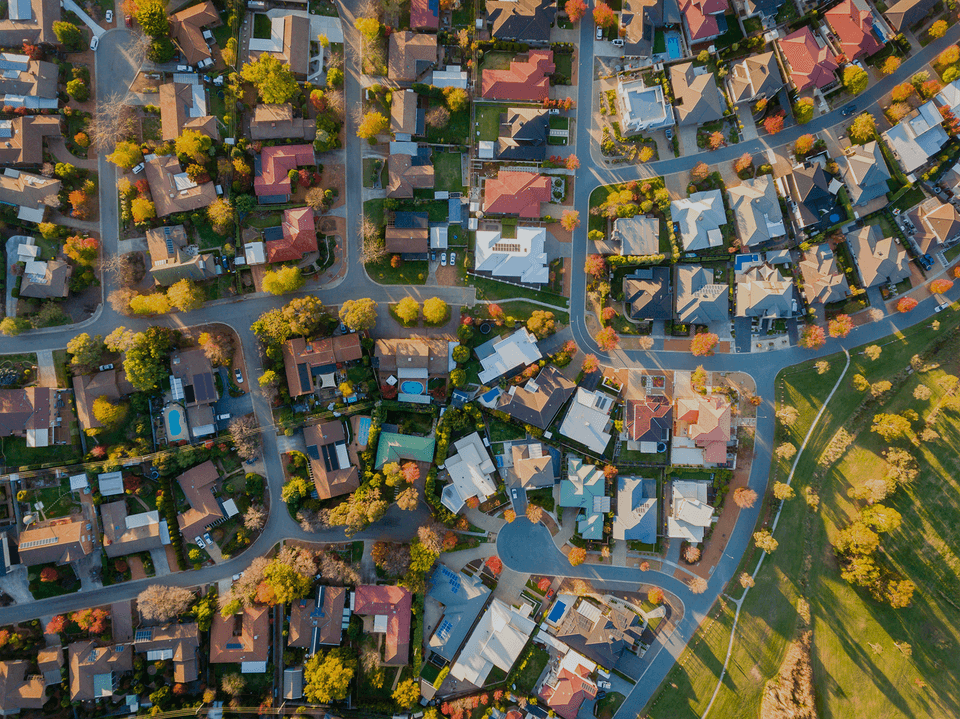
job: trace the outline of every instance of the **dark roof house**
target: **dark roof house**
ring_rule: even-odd
[[[303,431],[310,471],[320,500],[324,500],[351,492],[359,487],[359,477],[357,467],[351,465],[342,420],[335,420],[306,426]]]
[[[639,442],[663,442],[669,439],[673,421],[673,405],[665,396],[650,396],[643,399],[628,399],[626,403],[626,410],[627,428],[630,439]]]
[[[359,337],[355,332],[331,337],[308,339],[300,337],[288,340],[283,347],[284,364],[290,397],[295,398],[314,391],[315,378],[319,375],[333,373],[338,365],[359,360],[363,354]]]
[[[799,223],[803,228],[821,224],[828,226],[840,221],[843,214],[842,209],[838,209],[837,196],[830,192],[825,172],[819,164],[794,169],[786,178],[788,187],[797,206],[796,211],[799,215]]]
[[[673,310],[673,298],[670,285],[670,268],[658,266],[637,269],[633,274],[623,277],[623,289],[624,301],[629,304],[631,318],[641,320],[664,320],[672,318]]]
[[[498,40],[506,40],[536,43],[549,43],[551,29],[555,22],[557,11],[557,3],[552,0],[486,0],[487,22],[490,28],[492,37]]]
[[[564,377],[558,369],[552,365],[543,369],[534,380],[529,380],[522,386],[511,385],[508,390],[500,394],[497,409],[506,413],[525,424],[530,424],[541,429],[548,428],[561,408],[573,394],[576,388],[576,384]]]
[[[549,126],[549,116],[546,110],[534,108],[508,108],[507,112],[502,114],[497,147],[497,158],[501,160],[528,161],[543,161],[546,155]]]
[[[322,585],[318,587],[316,599],[300,599],[291,603],[289,626],[288,646],[307,649],[307,654],[312,655],[325,646],[339,646],[342,640],[342,629],[344,621],[344,610],[347,599],[347,588]]]
[[[555,635],[558,639],[606,669],[612,669],[617,663],[624,650],[635,645],[639,641],[642,628],[639,618],[635,613],[616,607],[599,607],[591,601],[582,598],[579,603],[567,611],[556,630]]]

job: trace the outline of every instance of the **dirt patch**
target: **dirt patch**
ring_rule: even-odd
[[[324,163],[324,167],[323,176],[321,184],[325,189],[337,189],[337,196],[330,209],[335,209],[345,204],[345,175],[344,166],[341,164]]]
[[[435,277],[439,286],[456,286],[459,284],[458,279],[457,267],[445,266],[447,267],[438,266],[435,271]]]
[[[572,275],[571,277],[572,259],[570,258],[563,258],[563,288],[562,292],[565,297],[570,297]]]
[[[142,561],[139,557],[131,556],[127,558],[131,574],[131,580],[134,580],[147,578],[147,575],[144,569]]]
[[[554,237],[558,242],[565,243],[572,243],[572,232],[565,230],[558,221],[547,225],[546,228],[548,233]]]
[[[256,292],[263,292],[263,287],[262,283],[265,275],[269,270],[269,265],[263,264],[259,264],[250,266],[255,289]]]

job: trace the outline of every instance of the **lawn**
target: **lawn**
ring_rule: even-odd
[[[922,188],[918,186],[914,186],[906,192],[895,202],[888,206],[889,210],[898,209],[903,213],[923,201],[925,196]]]
[[[480,277],[471,277],[470,281],[477,289],[478,298],[490,300],[501,300],[515,298],[535,300],[553,305],[558,308],[565,308],[569,306],[569,300],[562,296],[528,288],[511,285]],[[543,309],[550,309],[545,307]]]
[[[495,418],[491,418],[487,421],[489,436],[492,443],[513,440],[525,439],[526,433],[524,429],[513,424],[504,422]]]
[[[557,80],[555,84],[562,85],[567,85],[571,84],[573,72],[573,53],[555,53],[554,60],[556,68],[554,78]]]
[[[80,509],[80,504],[76,494],[71,492],[69,479],[65,478],[57,486],[28,490],[28,501],[32,504],[43,503],[43,516],[48,519],[70,515],[74,509]]]
[[[384,199],[372,199],[364,202],[363,207],[364,216],[369,218],[377,227],[384,227]]]
[[[457,152],[435,152],[432,157],[435,173],[435,190],[442,191],[464,192],[462,172],[462,155]]]
[[[77,444],[31,448],[26,446],[26,439],[18,437],[9,436],[0,439],[0,457],[7,469],[22,467],[34,467],[44,465],[60,466],[80,460],[80,453]]]
[[[70,565],[58,566],[52,563],[48,564],[31,566],[28,570],[28,576],[30,590],[35,600],[40,600],[76,592],[80,590],[81,585],[74,571]],[[58,578],[53,581],[43,581],[40,576],[44,568],[52,568],[57,572]]]
[[[549,660],[549,653],[531,643],[521,660],[515,665],[514,683],[516,687],[516,691],[522,694],[531,693],[544,668]]]
[[[552,488],[547,487],[541,489],[531,490],[527,492],[527,499],[530,504],[534,504],[540,506],[548,512],[552,512],[555,506],[555,502]]]
[[[617,692],[608,692],[607,696],[597,701],[595,705],[594,712],[597,719],[612,719],[625,699],[625,696]]]
[[[377,158],[368,157],[363,159],[363,187],[368,188],[374,188],[379,177],[381,184],[381,188],[383,182],[382,171],[384,167],[384,162]]]
[[[477,140],[484,141],[495,141],[499,138],[500,117],[504,109],[501,105],[477,104],[475,108],[475,116],[476,126],[475,131]]]
[[[271,30],[272,26],[270,18],[266,14],[260,13],[255,13],[254,18],[253,37],[257,39],[269,39],[271,36]]]
[[[481,70],[506,70],[510,68],[511,61],[515,58],[515,54],[510,52],[493,51],[485,53],[481,66]]]
[[[557,322],[565,325],[569,323],[569,313],[556,309],[552,309],[524,301],[513,301],[500,304],[507,316],[508,322],[510,318],[526,322],[534,311],[543,310],[552,311]],[[553,296],[548,300],[541,301],[553,301]]]
[[[469,137],[470,123],[470,112],[468,107],[458,112],[451,113],[449,122],[442,128],[426,126],[426,139],[429,144],[462,144]]]
[[[392,267],[389,255],[384,261],[377,263],[368,263],[365,267],[370,277],[380,284],[408,284],[421,285],[425,283],[428,270],[428,265],[426,261],[405,261],[397,268]]]
[[[714,41],[718,48],[726,48],[731,47],[734,43],[738,43],[742,40],[744,36],[736,15],[731,14],[725,16],[727,24],[728,30]]]

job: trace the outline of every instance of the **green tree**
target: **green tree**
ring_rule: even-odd
[[[267,568],[265,572],[264,581],[272,590],[277,603],[284,604],[307,596],[312,586],[312,576],[304,576],[293,567],[285,563],[274,560]]]
[[[65,21],[58,21],[53,23],[52,28],[58,42],[68,49],[78,49],[83,46],[83,36],[80,30],[75,24]]]
[[[175,148],[178,155],[184,156],[198,163],[202,163],[209,158],[208,153],[212,145],[212,138],[196,130],[190,129],[185,129],[175,142]]]
[[[413,678],[409,678],[399,683],[393,693],[392,696],[395,702],[400,706],[406,709],[412,709],[419,701],[421,696],[419,680]]]
[[[463,387],[466,383],[467,377],[465,370],[459,368],[454,370],[450,374],[450,381],[455,388]]]
[[[303,297],[294,298],[283,307],[282,312],[284,318],[289,324],[290,334],[309,336],[317,332],[322,324],[329,316],[323,305],[317,297],[312,295],[307,295]]]
[[[469,103],[469,96],[465,89],[452,87],[448,87],[443,90],[446,103],[450,111],[455,113],[460,111],[466,109]]]
[[[361,486],[345,500],[328,511],[327,520],[331,526],[344,526],[346,535],[351,536],[382,517],[389,505],[381,496],[379,488],[366,486]]]
[[[23,318],[17,318],[5,317],[0,323],[0,333],[6,336],[17,336],[24,330],[30,328],[30,322]]]
[[[874,416],[871,431],[878,433],[887,441],[891,441],[902,436],[909,436],[911,429],[910,422],[905,418],[900,415],[881,413]]]
[[[101,360],[104,349],[103,337],[99,334],[92,338],[88,333],[81,333],[70,340],[67,344],[67,352],[72,355],[71,364],[76,367],[91,367],[99,365]]]
[[[355,300],[348,300],[341,306],[339,314],[340,320],[351,330],[360,331],[372,329],[376,325],[378,305],[375,301],[369,298],[363,298]]]
[[[299,86],[288,65],[282,63],[274,56],[263,52],[257,60],[244,65],[240,73],[243,80],[251,83],[255,86],[262,101],[269,104],[281,104],[286,102],[299,91]]]
[[[453,349],[452,356],[454,361],[461,364],[469,361],[471,354],[470,348],[463,344],[459,344]]]
[[[169,330],[159,327],[150,327],[143,332],[134,334],[129,340],[124,359],[124,369],[128,380],[136,390],[145,392],[155,390],[161,381],[169,375],[167,364],[168,354],[172,346],[171,334]]]
[[[207,215],[212,227],[214,231],[221,235],[229,235],[234,227],[235,217],[234,208],[227,199],[222,198],[218,198],[207,207]]]
[[[121,403],[115,404],[110,401],[106,396],[100,396],[92,403],[92,412],[97,421],[106,428],[111,429],[118,427],[126,417],[128,408],[127,405]]]
[[[332,649],[325,655],[317,653],[308,658],[304,665],[304,696],[308,701],[321,704],[326,704],[345,699],[348,693],[350,683],[355,673],[356,667],[355,663],[342,649]]]
[[[449,307],[446,302],[439,298],[433,297],[424,301],[423,306],[423,313],[424,317],[428,323],[436,325],[442,323],[449,315]]]
[[[258,379],[258,384],[262,387],[273,387],[278,385],[280,381],[280,378],[276,371],[272,370],[266,370]]]
[[[251,329],[264,344],[271,346],[280,346],[289,338],[291,334],[289,321],[285,318],[281,309],[274,309],[263,314],[251,325]]]
[[[142,30],[153,39],[169,35],[169,18],[165,4],[162,0],[140,0],[137,4],[136,19]]]
[[[406,325],[417,321],[420,313],[420,304],[413,298],[408,296],[400,300],[394,307],[394,312]]]
[[[265,274],[262,281],[263,289],[275,295],[279,295],[295,291],[301,288],[305,281],[302,275],[300,268],[295,266],[284,266],[277,270],[270,271]]]
[[[189,279],[182,279],[169,287],[167,291],[167,298],[169,302],[173,307],[185,312],[191,311],[199,308],[203,306],[205,299],[205,294],[203,289]]]
[[[296,504],[305,497],[309,495],[309,485],[303,477],[295,476],[289,479],[282,487],[281,492],[281,498],[284,502]]]
[[[330,87],[341,87],[344,82],[344,75],[342,70],[336,67],[332,67],[327,70],[327,82]]]
[[[843,84],[847,91],[854,95],[860,94],[867,88],[869,81],[869,77],[865,70],[855,65],[848,65],[843,72],[842,80]]]
[[[76,78],[66,83],[66,91],[72,98],[79,102],[85,102],[89,97],[89,90],[83,80],[78,78]]]
[[[122,140],[116,144],[113,153],[109,154],[106,159],[125,170],[129,170],[139,163],[143,161],[143,154],[138,144],[128,141]]]

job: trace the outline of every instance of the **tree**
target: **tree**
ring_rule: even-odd
[[[776,419],[782,424],[787,427],[793,426],[799,417],[799,413],[797,409],[788,405],[783,405],[776,413]]]
[[[218,198],[211,203],[207,208],[207,215],[212,227],[217,234],[224,235],[229,235],[234,227],[235,221],[235,216],[234,209],[228,200],[222,198]]]
[[[419,319],[420,311],[420,305],[414,298],[409,296],[401,299],[394,307],[394,312],[401,320],[405,324],[411,324],[415,322]]]
[[[267,512],[265,508],[262,504],[257,503],[250,505],[244,514],[244,527],[251,531],[259,531],[265,525],[267,518]]]
[[[757,499],[757,493],[753,490],[746,487],[739,487],[734,492],[734,501],[737,506],[741,508],[749,508],[753,507]]]
[[[574,170],[580,168],[580,162],[576,155],[570,154],[572,155],[567,156],[564,162],[566,169]]]
[[[245,64],[242,68],[240,74],[243,80],[251,83],[255,86],[262,101],[268,104],[283,104],[299,92],[299,87],[289,65],[283,63],[273,55],[266,53],[262,53],[257,60]]]
[[[516,518],[516,512],[512,509],[506,509],[504,513],[503,517],[506,523],[512,523]]]
[[[236,697],[242,693],[246,684],[245,680],[240,673],[231,673],[223,675],[221,682],[221,688],[223,692],[231,696]]]
[[[419,701],[421,696],[420,687],[420,682],[414,678],[409,678],[399,683],[394,691],[392,695],[394,702],[405,709],[412,709]]]
[[[849,129],[849,135],[851,140],[857,143],[863,144],[868,142],[873,139],[876,134],[875,121],[874,117],[869,113],[862,113],[854,120]]]
[[[593,16],[595,24],[599,27],[606,28],[612,28],[618,23],[617,16],[606,3],[600,1],[595,4],[593,11]]]
[[[711,333],[702,332],[695,335],[691,342],[691,353],[695,356],[712,356],[715,348],[719,342],[718,335]]]
[[[235,450],[240,457],[246,460],[251,459],[259,452],[261,444],[260,432],[255,420],[252,416],[244,416],[233,419],[229,426],[229,431],[234,444]]]
[[[581,371],[585,374],[591,374],[595,372],[599,369],[599,363],[596,355],[590,354],[584,355]]]
[[[903,436],[909,436],[911,429],[910,421],[901,415],[885,413],[880,413],[874,416],[871,431],[876,432],[887,441],[891,441]]]
[[[326,77],[328,85],[334,87],[341,87],[344,82],[344,75],[342,69],[335,67],[330,67],[327,71],[327,75]]]
[[[814,102],[812,98],[801,98],[793,105],[794,114],[798,124],[805,124],[809,122],[813,119],[814,107]]]
[[[315,295],[305,295],[307,296],[292,298],[281,310],[282,317],[288,323],[290,333],[294,335],[310,336],[319,330],[329,316],[321,301]]]
[[[869,386],[871,394],[875,399],[889,392],[892,388],[892,383],[884,380],[873,383]]]
[[[689,587],[691,592],[698,595],[704,593],[708,587],[707,579],[697,576],[690,581]]]
[[[795,490],[789,485],[782,482],[775,482],[773,490],[774,496],[781,501],[789,500],[795,496]]]
[[[189,279],[182,279],[170,286],[167,291],[167,298],[172,306],[182,311],[187,312],[197,309],[203,306],[205,299],[205,293],[201,288]]]
[[[208,152],[212,145],[212,138],[196,130],[190,129],[185,129],[175,142],[175,149],[177,154],[192,160],[200,164],[209,158]]]
[[[459,364],[463,364],[469,361],[471,354],[470,348],[467,345],[459,344],[454,347],[452,354],[453,360]]]
[[[65,629],[67,621],[65,616],[61,615],[55,615],[47,624],[44,630],[46,634],[57,634],[62,633]]]
[[[904,102],[915,93],[915,88],[911,83],[907,82],[896,85],[891,92],[891,100],[894,102]]]
[[[466,383],[467,378],[466,371],[463,369],[458,368],[453,370],[449,375],[451,383],[455,388],[462,388]]]
[[[78,49],[83,46],[84,40],[79,28],[75,24],[64,21],[57,21],[52,24],[52,29],[59,43],[63,45],[66,49]]]
[[[842,82],[845,88],[850,94],[855,95],[862,93],[867,87],[869,83],[869,77],[866,71],[855,65],[848,65],[844,70],[842,77]]]
[[[489,570],[494,576],[498,576],[502,573],[503,565],[502,560],[497,556],[495,555],[487,559],[486,565]]]
[[[170,622],[178,616],[186,613],[196,598],[194,592],[186,588],[173,585],[158,585],[150,585],[137,596],[137,607],[141,618],[147,621],[162,623]]]
[[[782,112],[768,117],[764,121],[764,127],[767,133],[771,134],[776,134],[782,130],[784,125],[784,116]]]
[[[155,293],[147,295],[140,295],[133,297],[130,303],[131,310],[136,314],[164,314],[170,311],[170,304],[165,293]]]
[[[903,297],[896,303],[896,308],[898,312],[905,313],[910,311],[918,305],[918,301],[911,297]]]
[[[362,139],[369,139],[387,132],[389,128],[389,119],[380,112],[374,111],[369,111],[363,116],[362,120],[359,124],[356,132],[357,136]]]
[[[771,533],[767,530],[761,530],[753,534],[756,546],[763,551],[767,553],[772,553],[778,548],[778,541],[772,537]]]
[[[945,20],[938,20],[931,25],[927,32],[928,32],[929,36],[935,39],[939,39],[945,35],[949,26]]]
[[[890,75],[896,72],[899,68],[901,64],[901,59],[893,55],[891,55],[885,59],[881,65],[881,72],[885,75]]]
[[[545,339],[556,331],[556,321],[552,312],[543,310],[536,310],[532,312],[526,324],[527,329],[539,340]]]
[[[292,601],[303,598],[309,593],[312,586],[313,573],[306,575],[300,572],[297,567],[279,560],[279,556],[270,563],[265,572],[264,583],[272,590],[272,594],[277,604],[286,604]]]
[[[710,168],[705,162],[700,162],[691,169],[691,179],[695,182],[700,182],[704,180],[709,176]]]
[[[744,589],[752,588],[755,584],[755,580],[751,575],[746,572],[742,572],[738,578],[741,585]]]
[[[567,0],[564,6],[564,8],[571,22],[575,23],[584,17],[588,9],[588,7],[584,1],[585,0]]]
[[[450,111],[442,105],[435,105],[428,110],[425,115],[425,122],[428,127],[436,128],[440,129],[445,127],[449,124],[451,117]]]
[[[839,337],[842,338],[848,336],[853,328],[853,322],[851,316],[844,314],[840,314],[831,319],[828,324],[828,332],[830,337],[835,338]]]
[[[376,325],[378,305],[375,301],[369,298],[364,298],[356,300],[347,300],[341,307],[339,313],[340,321],[350,329],[356,331],[370,330]]]
[[[721,131],[715,131],[708,137],[708,145],[711,150],[716,150],[726,145],[725,137]]]
[[[59,573],[55,567],[47,566],[42,569],[40,575],[40,580],[45,583],[56,582],[59,578]]]
[[[419,502],[419,490],[414,487],[409,487],[398,494],[396,498],[397,505],[404,510],[411,511],[415,510]]]
[[[145,34],[153,38],[169,36],[169,16],[162,0],[137,0],[136,20]]]
[[[587,257],[585,262],[584,271],[595,278],[599,278],[605,276],[608,270],[606,261],[601,254],[592,254]]]
[[[568,559],[572,567],[573,566],[578,566],[584,562],[586,558],[586,550],[581,547],[573,547],[568,554]]]
[[[381,24],[375,18],[367,17],[360,17],[354,22],[357,29],[361,34],[366,42],[371,43],[375,42],[379,37],[381,30]]]
[[[929,285],[929,289],[931,293],[938,294],[942,294],[947,292],[953,287],[953,283],[951,280],[944,278],[933,280]]]
[[[279,295],[299,290],[303,285],[305,281],[303,277],[300,268],[295,266],[284,266],[277,270],[269,271],[263,275],[262,283],[263,289],[274,295]]]
[[[154,203],[145,197],[141,196],[134,199],[131,203],[131,213],[135,224],[143,224],[156,217],[156,209]]]
[[[306,479],[299,476],[293,476],[282,485],[281,492],[281,498],[285,503],[298,505],[303,498],[309,495],[310,489]]]
[[[114,404],[105,396],[100,396],[93,401],[92,406],[92,411],[95,418],[100,424],[109,429],[113,429],[119,426],[126,417],[128,409],[127,405],[123,403]]]
[[[562,215],[560,225],[566,230],[571,232],[580,226],[579,212],[571,210],[564,210]]]
[[[753,166],[753,159],[750,153],[747,152],[740,156],[735,163],[735,170],[738,174],[744,172]]]
[[[620,337],[613,328],[608,326],[600,330],[595,336],[595,340],[600,350],[604,352],[608,352],[614,350],[619,345]]]
[[[71,362],[72,366],[81,368],[92,367],[99,365],[105,348],[102,335],[96,335],[92,339],[88,333],[81,333],[70,340],[67,344],[67,352],[72,355]]]
[[[805,134],[798,138],[795,144],[795,152],[798,156],[807,154],[814,148],[815,139],[812,134]]]
[[[448,87],[443,89],[443,93],[447,106],[451,112],[456,113],[466,109],[469,104],[469,96],[465,89],[453,87]]]
[[[814,350],[818,349],[824,345],[826,341],[824,329],[820,326],[811,324],[805,326],[799,337],[798,345],[802,348]]]
[[[144,332],[131,334],[125,351],[124,368],[127,378],[137,391],[151,391],[159,385],[160,381],[169,375],[169,369],[167,365],[168,355],[172,345],[170,331],[160,327],[149,327]],[[107,340],[107,347],[111,346]]]
[[[542,520],[543,514],[543,508],[537,505],[528,503],[526,509],[526,517],[531,523],[536,524]]]
[[[363,486],[353,492],[347,499],[327,512],[327,522],[333,526],[344,526],[347,535],[351,536],[382,517],[388,507],[388,503],[381,499],[381,494],[379,488]]]
[[[445,301],[437,297],[433,297],[424,301],[422,311],[425,319],[429,324],[438,325],[444,322],[449,316],[450,312],[449,307]]]
[[[786,442],[779,444],[775,451],[777,458],[788,460],[795,456],[797,451],[796,447],[792,443]]]
[[[699,548],[692,546],[688,546],[684,551],[684,558],[687,563],[692,564],[696,563],[701,557],[701,551]]]
[[[89,99],[89,91],[83,80],[79,78],[75,78],[66,83],[66,90],[69,95],[78,102],[84,102]]]
[[[115,146],[113,153],[107,155],[106,159],[125,170],[129,170],[139,163],[143,161],[143,155],[139,145],[129,141],[121,140]]]
[[[658,587],[652,587],[648,592],[647,597],[651,604],[658,605],[662,604],[665,600],[665,595],[664,590]]]
[[[0,333],[6,336],[16,336],[22,333],[22,331],[31,327],[31,325],[29,321],[23,318],[19,318],[5,317],[0,323]]]

